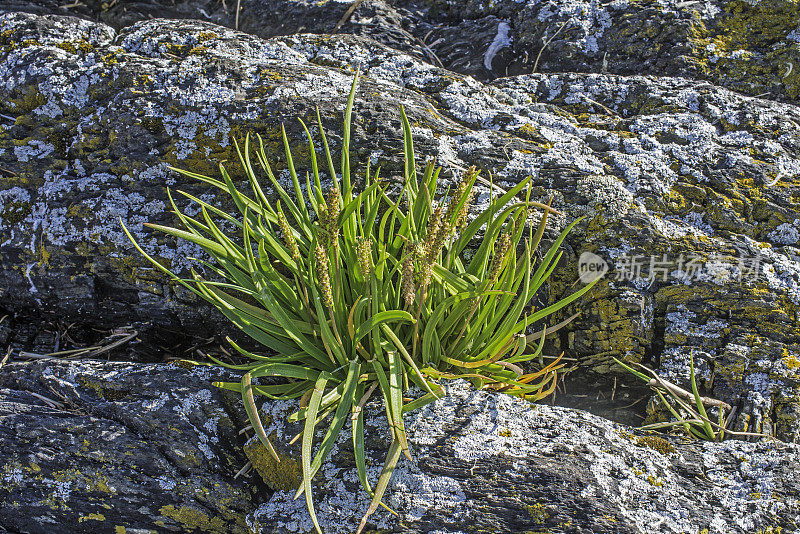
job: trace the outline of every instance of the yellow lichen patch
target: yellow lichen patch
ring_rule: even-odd
[[[196,35],[196,40],[200,43],[218,38],[219,36],[217,33],[213,32],[202,32]]]
[[[636,442],[637,446],[645,447],[645,446],[653,449],[664,455],[672,454],[676,451],[675,447],[665,439],[655,435],[643,436],[638,438]]]
[[[0,474],[4,475],[0,479],[0,488],[7,490],[11,490],[13,489],[22,483],[22,465],[16,460],[12,460],[11,462],[7,463],[0,468]]]
[[[500,437],[511,437],[512,435],[511,431],[510,430],[506,428],[498,433]]]
[[[663,482],[662,482],[655,477],[651,475],[649,475],[646,480],[651,485],[657,487],[661,487],[663,486]]]
[[[78,54],[79,52],[86,53],[93,51],[93,48],[91,44],[85,40],[81,39],[76,41],[66,41],[56,44],[55,46],[72,54]]]
[[[80,203],[74,203],[69,205],[66,212],[65,216],[69,218],[73,218],[88,219],[94,216],[94,212],[87,205]]]
[[[260,441],[254,440],[245,445],[244,450],[246,455],[268,487],[275,491],[290,491],[298,488],[302,479],[302,471],[299,462],[294,458],[277,449],[280,462],[276,462]]]
[[[81,523],[87,521],[105,521],[106,517],[102,514],[94,513],[83,515],[78,518],[78,522]]]
[[[115,528],[115,534],[126,534],[126,528],[123,526],[116,525]]]
[[[146,74],[138,74],[134,79],[133,85],[136,87],[137,86],[145,87],[155,83],[153,79],[150,75]],[[163,124],[160,118],[156,117],[145,117],[141,119],[142,124],[146,124],[146,121],[152,121],[157,122],[160,126],[160,131],[163,131]]]
[[[637,438],[632,434],[626,431],[622,430],[617,430],[616,433],[621,437],[628,440],[633,441]]]
[[[797,47],[787,38],[788,34],[797,28],[797,22],[800,18],[800,3],[790,0],[752,3],[744,1],[733,1],[725,4],[725,12],[712,30],[698,18],[693,19],[689,36],[694,50],[694,61],[699,73],[724,82],[728,85],[751,94],[760,93],[782,85],[787,96],[794,99],[800,95],[800,69],[795,68],[798,58]],[[753,50],[770,50],[760,54]]]
[[[783,357],[782,360],[787,367],[792,370],[797,370],[800,366],[800,361],[797,356],[798,355],[792,354]]]
[[[89,487],[89,491],[92,491],[107,494],[111,494],[116,492],[108,485],[107,476],[101,475],[97,475],[92,479],[92,483]]]
[[[32,209],[29,202],[17,201],[7,202],[0,214],[0,219],[9,224],[15,224],[25,219],[32,211]]]
[[[117,58],[117,55],[115,51],[113,51],[109,53],[102,57],[102,60],[105,64],[110,65],[118,64],[119,62]]]
[[[545,522],[550,516],[547,509],[544,505],[540,503],[535,504],[522,506],[526,510],[533,520],[534,523],[540,524]]]
[[[207,47],[198,45],[189,50],[188,54],[186,55],[193,55],[200,56],[204,55],[208,52],[208,48]]]
[[[160,514],[179,523],[188,530],[192,530],[196,529],[205,532],[213,532],[223,534],[229,532],[225,521],[219,517],[211,517],[207,514],[195,508],[182,505],[179,509],[171,505],[165,505],[158,510]]]
[[[128,395],[128,391],[121,391],[91,380],[82,376],[77,379],[78,384],[84,388],[94,391],[97,396],[105,400],[114,401],[122,399]]]
[[[141,264],[135,259],[129,256],[110,256],[108,258],[109,262],[115,270],[121,274],[123,279],[130,283],[138,283],[142,281],[139,276]],[[159,289],[154,287],[149,287],[145,284],[141,289],[148,291]],[[155,294],[160,294],[160,290]],[[151,272],[147,274],[152,274]]]
[[[45,248],[44,244],[40,244],[37,248],[38,256],[38,262],[40,266],[49,266],[50,252]]]

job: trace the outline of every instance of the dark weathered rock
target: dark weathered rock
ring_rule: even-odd
[[[235,395],[223,395],[208,382],[229,373],[215,368],[115,363],[52,361],[7,365],[0,376],[0,522],[0,528],[20,533],[147,532],[307,532],[312,528],[303,499],[292,500],[299,474],[297,449],[285,445],[299,428],[284,421],[296,405],[266,402],[262,413],[283,459],[277,468],[261,445],[251,439],[245,449],[270,491],[265,488],[255,470],[244,478],[232,478],[245,462],[237,432],[244,418]],[[399,521],[379,510],[372,522],[384,532],[617,532],[622,533],[683,532],[736,533],[795,529],[800,518],[800,451],[796,446],[770,442],[687,443],[684,439],[644,435],[584,412],[528,403],[499,394],[471,391],[465,382],[450,383],[448,397],[406,417],[413,462],[402,458],[385,501],[400,513]],[[326,534],[352,532],[368,502],[355,477],[348,424],[315,481],[315,504]],[[388,430],[381,402],[370,402],[366,420],[369,475],[374,482],[386,451]]]
[[[513,53],[509,55],[506,67],[511,74],[531,73],[535,66],[538,72],[582,72],[633,75],[681,76],[710,80],[719,85],[748,94],[796,101],[800,95],[800,75],[796,66],[800,58],[800,7],[793,0],[687,2],[671,0],[667,2],[596,2],[591,0],[550,2],[503,0],[492,2],[476,0],[434,0],[432,11],[445,20],[468,20],[494,16],[507,20],[512,29]]]
[[[255,510],[254,498],[260,486],[233,479],[236,472],[246,463],[237,431],[243,424],[238,395],[226,395],[210,385],[210,379],[228,376],[223,370],[205,367],[186,369],[171,365],[150,366],[86,361],[72,364],[54,361],[4,366],[0,378],[0,480],[0,527],[11,532],[52,534],[133,531],[188,532],[248,533],[245,516]]]

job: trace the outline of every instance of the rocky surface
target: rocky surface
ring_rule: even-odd
[[[120,217],[149,252],[180,271],[197,250],[143,230],[144,221],[168,222],[165,186],[187,189],[211,199],[212,193],[169,172],[167,164],[214,174],[219,160],[235,161],[231,140],[253,130],[262,136],[279,172],[284,170],[279,125],[284,121],[302,171],[307,149],[295,116],[311,123],[317,105],[336,152],[341,112],[355,65],[365,70],[357,96],[353,146],[356,160],[383,164],[385,177],[394,178],[401,167],[399,105],[405,106],[411,120],[418,154],[435,157],[451,172],[475,164],[505,186],[532,174],[536,199],[551,198],[566,217],[552,219],[551,236],[574,217],[587,216],[568,241],[564,266],[544,300],[560,295],[575,280],[577,256],[591,250],[613,266],[609,276],[581,302],[582,317],[552,343],[580,360],[584,372],[608,373],[612,356],[658,362],[662,372],[679,381],[686,381],[688,354],[694,350],[706,389],[737,408],[737,428],[770,433],[788,441],[797,440],[800,414],[800,264],[798,260],[800,177],[800,107],[746,96],[721,87],[684,78],[577,73],[519,75],[482,83],[356,35],[293,35],[268,40],[199,21],[146,20],[117,31],[110,26],[70,17],[9,13],[0,16],[0,284],[0,306],[20,319],[6,321],[7,336],[17,347],[37,338],[25,317],[103,329],[132,324],[144,334],[203,336],[229,329],[217,314],[158,276],[135,253],[119,229]],[[625,266],[633,257],[645,264],[643,275],[627,280]],[[197,207],[181,205],[190,214]]]
[[[440,67],[481,78],[544,72],[569,72],[679,76],[703,79],[751,95],[796,101],[800,94],[800,6],[793,0],[728,1],[620,0],[603,3],[594,1],[440,0],[402,2],[383,0],[365,0],[339,25],[352,2],[332,0],[249,0],[240,2],[239,29],[264,38],[305,32],[325,34],[337,31],[368,37]],[[237,2],[143,0],[136,2],[104,2],[89,0],[67,7],[53,0],[7,0],[8,9],[45,14],[69,14],[103,22],[117,29],[154,17],[189,18],[235,27]]]
[[[210,379],[227,376],[224,370],[202,367],[187,370],[173,365],[152,366],[88,361],[73,364],[54,362],[6,365],[0,374],[0,443],[4,452],[0,461],[0,526],[4,532],[34,533],[131,532],[189,532],[248,533],[245,515],[254,512],[261,485],[233,477],[246,462],[238,432],[246,418],[239,410],[239,395],[227,395],[211,386]]]
[[[529,404],[503,395],[472,391],[463,381],[448,385],[448,397],[406,417],[413,461],[401,460],[385,501],[400,513],[399,521],[382,511],[375,514],[373,526],[384,532],[554,532],[677,533],[792,532],[800,528],[800,449],[775,442],[710,444],[646,435],[577,410]],[[0,505],[0,525],[5,531],[25,533],[140,532],[308,532],[311,528],[303,499],[291,500],[298,475],[297,451],[283,444],[298,429],[284,420],[295,407],[287,403],[267,403],[262,410],[273,422],[268,429],[283,457],[278,470],[255,439],[245,447],[257,470],[236,480],[232,477],[245,463],[237,431],[244,418],[237,399],[220,393],[208,381],[227,374],[215,368],[97,362],[49,362],[7,365],[0,376]],[[349,428],[344,429],[332,456],[319,472],[315,492],[318,513],[326,533],[352,532],[368,502],[354,474]],[[369,471],[374,483],[387,447],[385,414],[379,402],[369,403],[366,421]]]

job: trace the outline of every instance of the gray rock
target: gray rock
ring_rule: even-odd
[[[3,452],[0,462],[0,525],[5,531],[46,534],[137,531],[248,533],[245,516],[255,511],[254,499],[258,486],[234,479],[235,474],[246,462],[237,432],[244,417],[237,405],[241,399],[212,387],[209,380],[230,376],[223,369],[203,367],[185,369],[175,365],[138,365],[87,361],[73,363],[55,361],[5,365],[0,376],[0,442]]]
[[[307,532],[312,528],[303,499],[291,500],[298,475],[298,450],[285,444],[299,427],[284,420],[296,407],[288,403],[265,403],[262,412],[282,459],[278,469],[265,451],[254,438],[245,446],[264,483],[255,470],[244,478],[232,478],[245,463],[237,430],[245,423],[237,395],[227,396],[209,384],[212,379],[230,379],[230,374],[217,368],[116,363],[53,361],[5,366],[0,381],[0,527],[12,532],[39,533],[126,532]],[[531,404],[500,394],[473,391],[461,381],[448,384],[448,397],[406,417],[413,462],[401,459],[385,501],[401,515],[398,520],[380,510],[373,517],[373,526],[384,532],[608,532],[631,533],[704,531],[719,533],[796,531],[800,514],[800,452],[796,446],[771,442],[688,443],[684,439],[646,435],[577,410]],[[355,477],[348,424],[315,481],[316,508],[326,533],[352,532],[368,502]],[[366,406],[368,469],[374,483],[388,445],[383,406],[374,400]]]
[[[154,18],[181,19],[193,19],[204,20],[233,27],[236,21],[229,4],[210,0],[191,0],[183,1],[161,0],[139,0],[122,2],[95,0],[87,0],[83,2],[64,3],[57,0],[5,0],[0,10],[12,12],[23,12],[40,15],[57,15],[78,17],[95,22],[101,22],[118,30],[142,20]]]
[[[749,443],[740,442],[702,443],[642,434],[580,411],[529,403],[506,395],[475,391],[464,381],[449,383],[447,397],[407,416],[406,425],[413,461],[400,460],[384,502],[400,514],[397,520],[382,509],[374,514],[372,525],[380,531],[425,532],[521,532],[618,533],[755,532],[796,531],[800,517],[798,447],[775,442]],[[360,488],[352,458],[352,439],[347,428],[342,434],[330,461],[323,464],[315,489],[316,512],[326,534],[351,532],[370,500]],[[293,500],[294,491],[278,491],[250,517],[269,533],[306,532],[312,528],[303,499]],[[367,420],[368,475],[372,484],[377,480],[389,442],[383,404],[372,402]],[[266,432],[293,436],[300,426],[283,422],[296,407],[279,404],[265,404],[264,411],[274,422]],[[298,450],[283,448],[285,454],[299,456]]]
[[[800,96],[800,8],[794,0],[736,1],[705,0],[701,1],[668,0],[659,2],[593,1],[444,0],[418,1],[363,0],[338,31],[372,38],[397,50],[454,71],[482,78],[538,72],[572,72],[632,75],[680,76],[708,80],[733,90],[779,100],[797,101]],[[192,18],[234,27],[236,2],[142,0],[135,2],[104,3],[92,0],[67,8],[53,0],[8,0],[6,9],[27,11],[42,14],[70,14],[104,22],[117,29],[154,17]],[[240,2],[239,29],[264,37],[302,33],[332,33],[351,3],[313,0],[250,0]]]
[[[306,150],[297,115],[312,123],[314,105],[319,107],[336,152],[341,111],[356,64],[366,72],[358,90],[354,131],[354,160],[382,164],[386,178],[397,180],[400,167],[399,105],[405,106],[411,120],[418,154],[438,157],[448,181],[461,168],[476,164],[504,187],[532,174],[534,199],[553,202],[566,216],[552,219],[549,238],[575,217],[588,216],[566,243],[564,264],[542,301],[562,295],[575,279],[579,254],[591,250],[613,266],[609,276],[579,303],[583,314],[551,344],[579,358],[583,369],[607,375],[613,356],[658,362],[662,372],[685,384],[689,351],[695,351],[702,372],[700,381],[710,393],[737,407],[737,427],[773,434],[787,441],[797,440],[800,414],[799,253],[800,107],[744,96],[714,85],[682,78],[573,73],[521,75],[484,83],[436,67],[365,38],[353,36],[295,35],[265,40],[202,22],[145,21],[116,33],[111,27],[77,19],[16,13],[0,17],[0,115],[0,258],[0,306],[11,312],[111,328],[132,323],[143,331],[204,336],[229,329],[219,315],[152,271],[132,249],[117,224],[120,217],[148,251],[180,271],[198,251],[142,229],[144,221],[169,222],[164,186],[186,188],[201,196],[211,192],[170,173],[168,164],[213,174],[218,161],[227,160],[234,175],[238,174],[231,139],[252,130],[262,135],[280,173],[283,169],[279,123],[285,122],[293,149]],[[650,257],[661,276],[625,279],[624,263],[636,255],[650,272]]]

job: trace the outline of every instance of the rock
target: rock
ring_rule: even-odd
[[[0,442],[4,451],[0,466],[0,528],[12,532],[49,534],[134,531],[189,532],[249,533],[245,516],[256,509],[255,499],[259,485],[233,479],[236,472],[246,463],[238,431],[246,418],[239,406],[241,399],[212,387],[209,379],[229,376],[224,370],[206,367],[182,368],[176,365],[143,365],[86,361],[71,363],[57,361],[6,365],[0,375]]]
[[[338,31],[373,38],[383,44],[456,72],[483,78],[539,72],[572,72],[632,75],[680,76],[701,79],[750,95],[760,95],[771,99],[796,101],[800,96],[800,8],[794,0],[772,0],[755,2],[710,0],[691,2],[672,0],[660,2],[530,1],[437,0],[421,2],[392,2],[385,0],[363,0]],[[235,27],[235,2],[167,2],[163,0],[111,3],[88,2],[66,9],[51,0],[11,0],[8,9],[57,14],[71,14],[105,22],[117,29],[152,17],[193,18]],[[349,2],[320,2],[309,0],[250,0],[241,3],[238,28],[264,38],[299,33],[331,33],[350,6]],[[494,61],[497,50],[504,52]]]
[[[450,382],[446,398],[408,415],[406,424],[413,461],[402,459],[394,474],[385,502],[401,514],[398,521],[382,510],[373,515],[373,526],[387,532],[539,531],[644,533],[649,532],[771,532],[796,528],[800,513],[800,449],[772,441],[703,443],[643,434],[581,411],[528,403],[501,394],[472,391],[465,382]],[[264,489],[255,470],[247,478],[232,478],[244,463],[238,429],[244,423],[238,396],[222,394],[208,382],[230,374],[217,368],[82,361],[6,365],[0,375],[0,489],[0,527],[12,532],[43,533],[117,531],[239,532],[270,533],[307,532],[312,528],[303,499],[292,500],[298,473],[296,448],[285,445],[298,428],[284,420],[297,406],[284,402],[265,402],[262,413],[283,459],[280,473],[270,470],[267,452],[252,438],[247,452],[271,489]],[[367,495],[357,486],[348,424],[315,481],[315,503],[326,534],[352,531],[366,507]],[[366,404],[368,470],[374,482],[387,448],[385,413],[379,400]]]
[[[767,442],[688,443],[684,440],[639,433],[578,410],[529,403],[506,395],[474,391],[465,381],[450,382],[447,397],[407,416],[406,425],[413,462],[401,458],[384,502],[400,514],[401,532],[623,532],[765,532],[796,528],[800,510],[796,497],[800,483],[798,446]],[[352,438],[347,427],[342,433],[331,459],[322,466],[314,489],[317,514],[325,534],[351,532],[370,500],[359,484],[352,457]],[[294,492],[284,487],[249,517],[267,533],[306,532],[312,528],[302,499],[293,500]],[[367,419],[368,476],[374,488],[390,441],[382,403],[371,401]],[[300,426],[283,422],[296,406],[265,403],[264,411],[274,422],[266,432],[292,436]],[[373,529],[395,531],[396,520],[381,508],[372,518]],[[282,446],[284,455],[299,457],[298,449]]]
[[[65,4],[56,0],[6,0],[0,9],[11,12],[25,12],[40,15],[57,15],[78,17],[95,22],[101,22],[118,30],[131,25],[139,21],[154,18],[181,19],[193,19],[204,20],[233,27],[235,23],[234,14],[226,3],[209,0],[174,1],[170,0],[140,0],[123,2],[92,0],[77,3]]]
[[[170,223],[164,186],[187,189],[208,199],[212,193],[167,171],[167,164],[213,174],[218,161],[227,160],[233,175],[238,173],[231,141],[251,130],[264,136],[268,153],[283,171],[280,123],[285,122],[292,147],[301,153],[307,148],[295,116],[312,123],[314,106],[318,106],[336,152],[341,111],[356,64],[365,70],[357,94],[353,160],[382,164],[384,176],[395,181],[401,168],[399,106],[404,105],[411,119],[417,154],[438,157],[448,181],[461,168],[476,164],[504,187],[532,174],[534,199],[553,202],[566,216],[551,219],[549,239],[575,217],[587,216],[568,240],[563,263],[542,302],[557,298],[574,282],[581,252],[594,252],[611,266],[610,274],[579,304],[583,315],[553,340],[551,348],[579,358],[583,369],[607,376],[616,357],[657,363],[664,374],[685,385],[690,351],[698,361],[702,387],[737,408],[737,428],[773,434],[787,441],[797,440],[800,414],[799,253],[800,107],[745,96],[711,84],[682,78],[577,73],[520,75],[483,83],[431,65],[370,40],[352,35],[295,35],[265,40],[202,22],[154,20],[141,22],[118,33],[108,26],[72,18],[11,13],[0,17],[0,115],[0,258],[0,306],[15,314],[109,328],[131,324],[144,331],[207,337],[208,332],[230,332],[219,315],[152,271],[120,232],[118,217],[132,230],[146,250],[180,271],[198,251],[142,229],[144,221]],[[646,264],[639,277],[625,266],[633,259]]]
[[[603,4],[589,0],[574,2],[520,2],[505,0],[494,2],[437,0],[434,8],[458,19],[472,19],[494,15],[506,19],[512,27],[513,49],[507,69],[510,74],[537,72],[583,72],[634,75],[680,76],[709,80],[719,85],[748,94],[796,101],[800,95],[800,76],[794,66],[800,58],[800,7],[792,0],[773,0],[762,2],[732,1],[681,2],[611,2]]]

